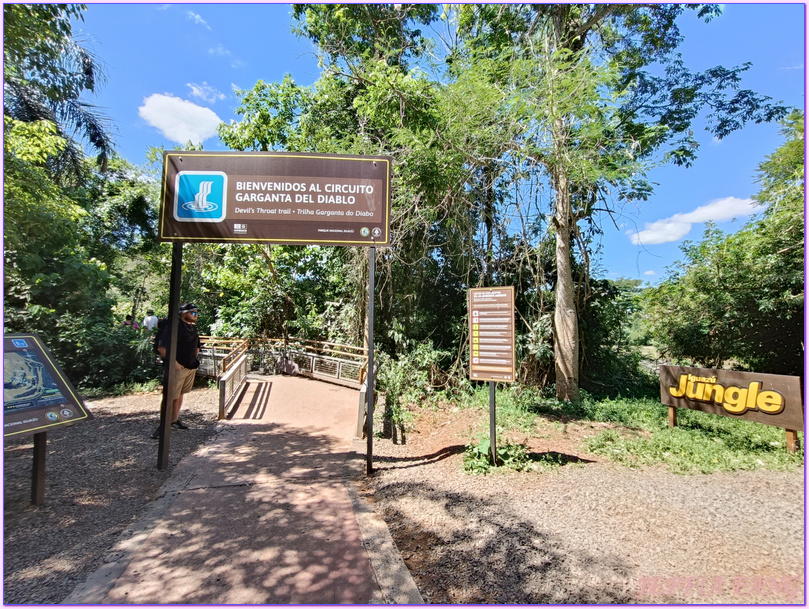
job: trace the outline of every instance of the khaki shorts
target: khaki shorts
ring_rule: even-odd
[[[195,369],[182,368],[175,371],[175,380],[172,393],[172,400],[176,400],[183,394],[190,392],[193,387],[196,371]]]

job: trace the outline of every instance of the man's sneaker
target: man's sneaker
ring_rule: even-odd
[[[173,423],[172,422],[171,427],[175,429],[180,429],[185,430],[189,429],[187,425],[186,425],[179,419]]]
[[[155,430],[151,436],[151,439],[159,439],[160,435],[161,428],[159,425]]]

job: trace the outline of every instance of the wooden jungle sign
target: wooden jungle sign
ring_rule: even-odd
[[[661,398],[662,403],[671,407],[695,409],[720,415],[744,419],[792,430],[802,430],[804,422],[801,383],[800,377],[676,366],[660,366]]]

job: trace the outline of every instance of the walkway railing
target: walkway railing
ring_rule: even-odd
[[[242,393],[242,389],[246,386],[247,381],[248,355],[242,353],[232,364],[226,372],[218,379],[219,395],[219,420],[224,419],[228,410],[238,396]]]
[[[225,374],[235,363],[241,355],[248,355],[251,369],[271,369],[275,372],[297,374],[334,382],[355,388],[360,388],[364,382],[367,370],[367,349],[333,342],[317,341],[292,337],[285,339],[268,339],[264,338],[250,339],[200,336],[204,346],[200,353],[200,368],[197,374],[219,378]]]

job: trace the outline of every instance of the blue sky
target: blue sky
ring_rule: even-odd
[[[207,150],[225,150],[215,134],[216,124],[238,118],[233,111],[239,105],[233,89],[249,89],[259,80],[280,81],[287,72],[301,85],[313,84],[319,72],[312,44],[291,34],[290,5],[276,4],[88,4],[84,22],[76,24],[74,32],[102,60],[108,80],[92,100],[111,119],[119,152],[133,163],[143,163],[149,146],[173,147],[189,140],[202,142]],[[604,218],[603,252],[595,271],[602,278],[630,277],[654,283],[664,277],[666,267],[682,257],[679,247],[684,239],[699,240],[709,219],[728,232],[735,231],[756,211],[749,198],[758,191],[756,172],[758,165],[782,143],[778,125],[750,125],[719,142],[695,125],[702,146],[693,168],[661,167],[648,174],[657,185],[653,196],[645,203],[623,207],[613,222]],[[749,61],[754,65],[743,76],[742,86],[793,106],[804,108],[805,78],[805,4],[725,4],[723,15],[708,24],[698,21],[689,10],[679,23],[686,40],[680,48],[685,64],[695,71],[718,65],[733,67]]]

